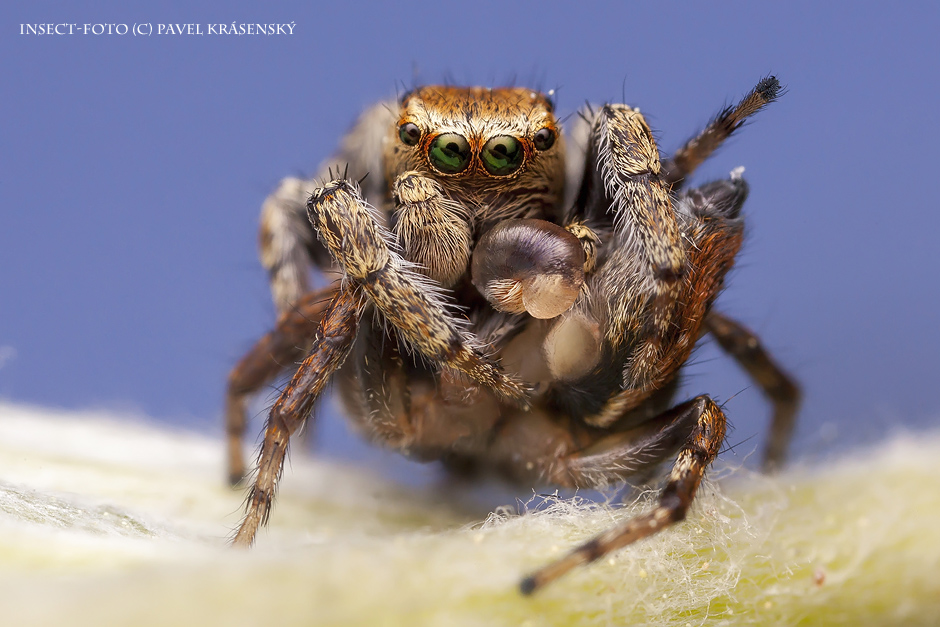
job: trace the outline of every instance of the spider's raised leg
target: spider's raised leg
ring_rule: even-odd
[[[600,235],[602,241],[597,268],[588,282],[588,317],[601,325],[608,369],[621,374],[619,386],[643,394],[652,393],[656,385],[665,342],[675,330],[676,304],[689,268],[688,257],[667,185],[660,176],[659,150],[641,113],[625,105],[607,105],[594,112],[587,153],[587,164],[577,202],[566,217],[567,224],[582,223]]]
[[[592,371],[569,384],[555,383],[554,394],[566,412],[581,417],[591,425],[606,428],[621,420],[631,408],[637,407],[674,377],[676,372],[685,362],[702,333],[701,326],[731,267],[743,237],[743,223],[739,213],[748,193],[747,184],[737,171],[729,179],[716,181],[683,192],[673,199],[675,212],[686,248],[687,268],[668,313],[672,324],[651,343],[658,350],[642,364],[652,385],[643,386],[635,379],[624,387],[604,375],[623,368],[624,356],[609,349]],[[629,330],[625,345],[651,346],[647,334],[658,329],[649,325],[650,298],[644,288],[648,284],[642,262],[614,251],[604,260],[599,276],[589,283],[595,295],[608,293],[603,290],[619,288],[631,294],[633,308],[610,310],[615,324],[619,318],[627,322],[619,327]],[[590,314],[602,322],[604,310],[595,306]],[[626,353],[626,358],[636,360],[637,353]],[[608,346],[617,346],[611,338]]]
[[[336,295],[336,285],[303,295],[293,306],[280,315],[274,329],[262,337],[241,359],[229,374],[226,396],[225,413],[227,441],[227,469],[229,482],[234,486],[242,480],[245,470],[242,446],[246,422],[246,402],[249,397],[271,382],[285,369],[296,366],[296,362],[303,356],[330,300]]]
[[[291,365],[303,355],[329,299],[335,295],[335,287],[310,294],[309,273],[313,265],[327,272],[334,261],[316,237],[307,215],[306,202],[317,185],[314,179],[287,177],[266,199],[262,208],[259,235],[260,258],[269,278],[271,292],[279,317],[276,329],[262,338],[230,373],[226,399],[226,431],[228,435],[228,456],[227,467],[230,483],[240,482],[245,470],[241,446],[245,423],[245,404],[247,397],[275,378],[281,370]],[[363,177],[369,172],[382,170],[381,154],[385,135],[392,116],[390,103],[379,103],[362,114],[344,139],[336,156],[329,163],[346,163],[350,176]],[[365,193],[371,197],[382,197],[385,193],[383,177],[375,176],[366,184]],[[320,178],[327,176],[329,166],[320,168]]]
[[[315,334],[309,354],[271,409],[268,418],[254,483],[249,494],[246,514],[233,541],[236,546],[249,546],[253,541],[258,528],[267,521],[288,448],[290,436],[304,423],[312,411],[317,399],[334,372],[340,367],[348,354],[356,336],[362,305],[358,286],[350,282],[342,287],[325,312]]]
[[[675,413],[677,421],[694,421],[695,425],[680,452],[665,487],[660,494],[659,505],[649,513],[626,521],[599,535],[574,550],[566,556],[542,568],[523,580],[520,587],[523,594],[531,594],[577,566],[594,561],[613,551],[653,534],[674,523],[684,519],[708,466],[715,458],[724,439],[726,419],[719,407],[708,396],[700,396],[677,407],[668,413]]]
[[[317,186],[316,181],[327,177],[330,164],[344,164],[350,177],[358,179],[374,173],[364,184],[364,194],[370,198],[380,198],[385,194],[384,181],[378,174],[382,172],[382,147],[388,127],[392,119],[393,103],[382,102],[366,110],[357,120],[344,139],[337,153],[310,179],[289,177],[282,180],[275,191],[270,194],[263,204],[259,234],[260,259],[268,274],[272,295],[279,314],[282,314],[310,290],[308,274],[312,265],[325,270],[333,263],[330,255],[316,239],[307,216],[306,203],[311,193]]]
[[[602,325],[604,344],[612,354],[610,362],[622,375],[620,386],[649,393],[655,388],[655,368],[663,349],[663,342],[674,329],[675,306],[688,266],[686,249],[672,205],[668,186],[661,180],[659,153],[649,128],[640,112],[625,105],[605,105],[594,113],[587,155],[587,166],[577,202],[566,218],[567,224],[582,223],[604,236],[597,268],[587,285],[592,296],[590,316]]]
[[[526,404],[526,391],[523,386],[503,373],[499,367],[476,347],[472,334],[462,328],[461,322],[447,311],[438,285],[420,273],[392,249],[391,235],[380,227],[371,207],[364,201],[356,184],[346,179],[336,179],[315,190],[308,203],[308,214],[321,239],[350,280],[361,286],[376,308],[410,346],[426,359],[438,366],[458,371],[493,391],[500,397],[516,404]]]
[[[681,189],[687,177],[719,147],[727,138],[744,124],[747,119],[778,98],[781,92],[780,82],[773,75],[764,79],[734,107],[727,107],[717,114],[698,135],[688,141],[669,159],[662,165],[662,176],[665,183],[671,186],[674,191]]]
[[[738,322],[716,311],[710,311],[705,322],[706,328],[715,338],[724,351],[731,355],[759,386],[773,404],[773,416],[763,459],[764,471],[778,470],[785,462],[800,402],[801,392],[794,379],[779,366],[763,347],[758,337],[750,330]]]

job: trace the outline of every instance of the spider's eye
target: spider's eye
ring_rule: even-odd
[[[408,122],[403,124],[399,128],[399,136],[401,141],[405,144],[411,146],[417,145],[421,136],[421,132],[419,128],[416,124]]]
[[[537,150],[542,151],[549,149],[554,144],[555,138],[555,132],[551,129],[546,127],[539,130],[534,137],[534,145]]]
[[[437,137],[432,143],[430,148],[429,157],[432,166],[441,172],[448,174],[458,173],[466,169],[470,162],[471,152],[469,143],[462,135],[451,133],[445,133]]]
[[[503,176],[511,174],[521,166],[524,156],[524,152],[519,141],[511,136],[499,136],[491,139],[484,145],[480,155],[485,169],[490,173],[497,176]]]

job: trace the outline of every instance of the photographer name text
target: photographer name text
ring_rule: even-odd
[[[293,35],[296,22],[283,24],[241,23],[233,22],[229,24],[221,23],[176,23],[168,24],[136,23],[132,24],[120,23],[102,23],[94,24],[62,23],[20,24],[20,35],[55,35],[59,36],[78,35],[117,35],[121,36],[131,34],[135,36],[168,35],[179,36],[198,35],[260,35],[264,36],[281,35]]]

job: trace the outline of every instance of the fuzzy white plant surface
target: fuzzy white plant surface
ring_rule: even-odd
[[[10,625],[626,625],[940,625],[940,434],[905,436],[824,465],[795,468],[773,478],[719,465],[684,523],[571,574],[529,599],[517,592],[519,577],[618,521],[648,509],[653,501],[649,493],[626,505],[596,504],[578,499],[542,499],[525,514],[471,512],[449,487],[406,488],[369,471],[295,455],[285,477],[271,523],[250,552],[229,549],[225,541],[242,512],[243,495],[224,486],[220,440],[95,413],[67,413],[0,403],[0,625]]]

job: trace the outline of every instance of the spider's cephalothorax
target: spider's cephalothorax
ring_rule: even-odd
[[[422,272],[445,287],[451,287],[466,273],[475,239],[499,222],[509,219],[532,218],[557,220],[564,187],[564,147],[550,102],[541,94],[524,89],[493,90],[478,88],[427,87],[410,92],[401,99],[398,120],[389,126],[384,149],[384,180],[391,183],[394,215],[391,223],[400,243],[403,258],[418,264]]]
[[[767,77],[737,105],[721,111],[703,130],[663,163],[649,127],[638,110],[617,104],[585,109],[575,121],[566,146],[549,97],[527,89],[424,87],[366,111],[344,140],[335,161],[342,169],[326,169],[317,180],[285,179],[262,209],[261,254],[281,317],[231,373],[227,398],[230,480],[237,484],[245,474],[242,453],[246,398],[306,354],[305,359],[270,411],[246,515],[234,543],[248,546],[268,516],[291,434],[305,423],[326,383],[336,374],[346,411],[365,437],[418,459],[443,461],[448,467],[490,469],[522,483],[596,488],[651,473],[664,460],[676,458],[657,509],[638,519],[626,521],[524,580],[522,590],[529,593],[571,569],[682,519],[725,436],[725,416],[707,395],[671,407],[679,370],[702,335],[709,332],[755,379],[776,407],[764,462],[769,469],[783,462],[799,398],[798,389],[746,328],[711,308],[743,239],[741,211],[748,189],[738,169],[727,179],[684,190],[685,179],[744,121],[778,96],[779,82]],[[343,277],[329,287],[311,292],[306,278],[311,264]]]

